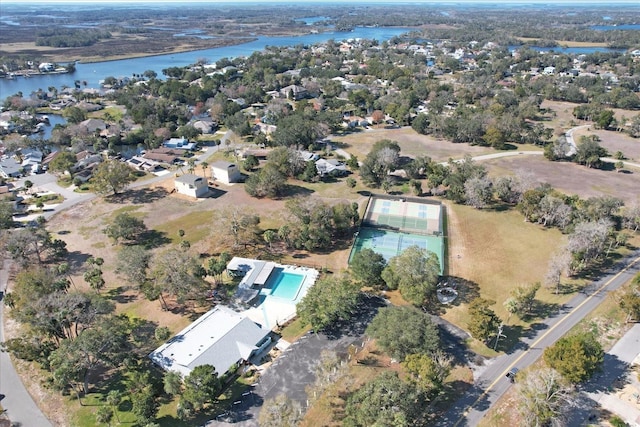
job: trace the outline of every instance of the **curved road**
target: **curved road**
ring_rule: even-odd
[[[544,320],[539,328],[532,335],[523,339],[512,353],[493,359],[474,381],[474,386],[448,410],[438,423],[439,426],[476,426],[489,409],[507,390],[513,384],[504,376],[512,368],[522,369],[531,365],[541,356],[544,349],[554,343],[565,334],[604,300],[608,293],[617,289],[640,272],[640,250],[638,250],[617,264],[601,278],[593,283],[585,290],[574,297],[560,309],[557,314]]]

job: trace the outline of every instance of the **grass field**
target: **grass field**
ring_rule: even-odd
[[[460,277],[470,282],[468,289],[460,289],[461,293],[471,296],[479,293],[482,297],[497,301],[493,310],[503,319],[507,318],[508,314],[503,304],[516,286],[542,281],[547,269],[549,260],[554,250],[562,245],[565,239],[559,231],[524,222],[522,216],[514,210],[501,211],[479,210],[470,207],[448,203],[447,208],[448,219],[449,271],[450,276]],[[469,320],[465,304],[459,304],[448,309],[444,316],[448,320],[464,328]],[[555,295],[550,290],[542,288],[538,293],[539,299],[548,304],[559,304],[570,296],[565,295]],[[511,323],[518,321],[512,317]]]

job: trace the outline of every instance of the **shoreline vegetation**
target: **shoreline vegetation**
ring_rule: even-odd
[[[85,64],[116,61],[138,58],[151,57],[189,52],[240,45],[257,40],[259,37],[254,36],[245,38],[227,39],[225,43],[221,43],[214,46],[203,47],[191,45],[167,46],[168,50],[160,52],[132,52],[124,54],[116,54],[108,56],[82,55],[76,55],[75,59],[72,60],[46,52],[57,48],[42,49],[39,53],[42,55],[46,55],[48,60],[58,63],[69,63],[73,62],[78,63]],[[592,48],[607,47],[607,43],[588,42],[566,41],[555,40],[558,48],[572,48],[576,47],[585,48]],[[12,73],[15,76],[25,77],[26,76],[69,73],[65,71],[40,72],[30,69],[28,70],[18,70]],[[532,38],[521,38],[517,38],[525,43],[537,40]],[[300,36],[305,35],[302,33],[293,33],[281,36]],[[11,52],[13,54],[23,54],[19,49]],[[4,76],[0,76],[0,78],[7,78]]]

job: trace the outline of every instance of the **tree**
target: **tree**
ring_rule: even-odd
[[[607,219],[603,219],[597,221],[581,222],[574,226],[574,230],[569,236],[567,247],[572,256],[571,270],[570,273],[574,274],[581,271],[586,268],[598,259],[604,251],[607,242],[610,237],[610,231],[613,225],[611,221]]]
[[[268,229],[270,230],[265,230],[263,233],[263,237],[264,241],[268,244],[270,250],[272,244],[276,237],[276,233],[274,230]]]
[[[167,309],[167,304],[163,297],[163,292],[175,297],[178,303],[183,303],[188,300],[204,299],[207,285],[203,278],[206,273],[199,261],[188,252],[177,248],[170,248],[156,255],[152,260],[151,275],[154,285],[155,290],[163,308]]]
[[[383,256],[375,252],[369,248],[364,248],[354,255],[349,266],[352,276],[363,286],[368,286],[376,288],[380,288],[384,284],[384,280],[382,280],[382,272],[386,266],[386,262]]]
[[[549,264],[547,272],[545,276],[545,283],[546,285],[555,287],[555,293],[558,294],[560,289],[561,281],[561,277],[563,273],[567,274],[566,273],[569,267],[570,259],[570,255],[565,251],[560,252],[552,254]]]
[[[257,157],[254,155],[248,155],[244,161],[243,162],[243,168],[247,171],[252,171],[259,165],[259,161]]]
[[[468,330],[474,338],[487,342],[496,335],[501,322],[500,318],[495,313],[490,307],[491,305],[495,304],[495,301],[479,298],[475,298],[469,305],[468,312],[471,316],[467,326]]]
[[[303,417],[302,409],[299,403],[290,399],[284,394],[278,394],[275,398],[266,400],[263,404],[259,414],[258,423],[259,427],[293,427],[298,426]]]
[[[128,318],[112,316],[97,324],[92,328],[84,330],[76,339],[62,341],[59,348],[52,353],[49,360],[53,376],[54,383],[61,387],[66,387],[78,383],[82,383],[82,391],[85,395],[89,391],[88,382],[90,376],[97,367],[117,365],[128,349]]]
[[[575,404],[573,388],[556,370],[544,367],[543,368],[531,369],[519,376],[516,386],[516,398],[518,410],[521,416],[522,425],[529,427],[548,426],[563,426],[566,415]]]
[[[49,163],[49,170],[53,172],[63,173],[70,172],[77,162],[76,156],[72,152],[64,150],[66,151],[60,151],[58,155]]]
[[[150,381],[149,371],[133,371],[130,375],[127,381],[127,387],[132,405],[132,412],[136,417],[138,424],[143,425],[153,422],[158,410],[158,404],[153,385]]]
[[[105,281],[103,277],[103,273],[101,268],[102,262],[96,260],[102,260],[101,258],[95,259],[91,257],[86,261],[91,267],[84,273],[83,277],[86,282],[89,283],[90,287],[98,293],[105,286]]]
[[[485,208],[491,200],[493,195],[493,189],[491,180],[486,177],[477,177],[467,180],[464,184],[466,204],[470,205],[477,209]]]
[[[147,280],[147,270],[148,270],[151,257],[150,251],[143,246],[139,245],[133,245],[129,246],[125,246],[118,252],[116,264],[116,273],[123,275],[131,282],[139,287],[145,284]]]
[[[236,207],[224,211],[220,218],[220,225],[222,230],[232,237],[234,246],[244,245],[245,249],[248,245],[252,245],[259,241],[263,231],[259,227],[261,217],[246,210],[242,210]]]
[[[222,389],[222,384],[215,369],[212,365],[205,364],[196,367],[191,371],[189,375],[184,378],[184,390],[181,397],[181,402],[182,406],[186,406],[191,408],[195,411],[199,411],[203,409],[205,405],[213,403],[219,395]]]
[[[261,198],[265,197],[272,198],[276,198],[282,196],[286,189],[286,176],[279,171],[274,165],[268,163],[256,173],[250,175],[245,182],[245,191],[253,197]]]
[[[528,285],[522,285],[517,287],[511,291],[511,297],[508,301],[513,301],[513,312],[521,317],[531,315],[535,302],[535,295],[542,285],[538,282]]]
[[[109,406],[113,414],[119,422],[118,407],[122,400],[122,395],[120,391],[116,390],[110,390],[106,397],[106,402]]]
[[[400,148],[397,142],[388,140],[380,140],[375,143],[371,150],[367,155],[360,168],[360,174],[365,185],[372,187],[379,187],[390,172],[394,171],[398,167]]]
[[[114,244],[118,244],[120,240],[127,242],[135,242],[139,240],[143,234],[147,232],[147,228],[142,219],[140,219],[126,212],[122,212],[117,215],[111,224],[107,225],[103,231],[109,238],[113,240]]]
[[[598,168],[602,165],[601,157],[605,157],[609,152],[598,143],[595,138],[582,136],[578,145],[577,146],[575,155],[573,161],[578,164],[585,165],[589,168],[593,167]]]
[[[582,332],[559,339],[553,346],[546,348],[543,355],[545,363],[552,368],[558,371],[564,377],[573,383],[579,383],[587,380],[600,368],[604,360],[604,350],[593,333]]]
[[[179,394],[182,390],[183,381],[182,380],[182,376],[176,371],[167,371],[163,378],[163,384],[165,393],[174,396]]]
[[[128,183],[132,182],[135,179],[130,168],[125,163],[114,160],[108,160],[101,163],[95,168],[92,180],[94,187],[94,189],[98,194],[105,195],[112,193],[116,195],[125,189]]]
[[[439,347],[440,343],[437,326],[431,320],[429,316],[414,307],[406,306],[393,306],[381,308],[366,330],[366,334],[372,338],[376,339],[377,344],[394,358],[403,361],[408,354],[417,354],[421,353],[430,354],[436,351]]]
[[[411,382],[418,386],[421,389],[431,398],[439,394],[443,389],[445,380],[451,370],[451,358],[439,350],[431,355],[423,354],[411,354],[406,356],[403,366],[409,377]]]
[[[14,214],[13,203],[9,202],[0,202],[0,230],[4,230],[8,229],[13,228],[14,224],[13,216]]]
[[[309,324],[316,331],[321,330],[340,320],[348,320],[352,315],[359,300],[360,294],[359,288],[353,283],[345,278],[329,277],[320,280],[312,287],[309,290],[297,307],[297,312],[303,324]]]
[[[520,184],[517,178],[508,176],[503,176],[505,177],[500,177],[495,181],[493,186],[496,192],[497,197],[503,202],[511,204],[515,204],[519,202],[522,196],[522,192],[520,188]]]
[[[439,276],[440,268],[440,264],[437,255],[430,251],[414,246],[410,246],[399,255],[395,256],[389,260],[387,267],[382,271],[382,278],[390,289],[399,289],[404,299],[417,306],[421,306],[434,297]]]
[[[421,413],[422,407],[422,400],[419,392],[412,386],[402,381],[395,372],[385,371],[373,380],[367,383],[348,397],[345,409],[345,418],[342,423],[346,427],[390,426],[399,427],[407,427],[415,424]]]
[[[626,316],[625,322],[637,321],[640,320],[640,274],[634,278],[633,282],[622,290],[617,291],[616,296],[621,309],[625,312]]]

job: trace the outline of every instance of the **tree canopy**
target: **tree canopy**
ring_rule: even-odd
[[[346,320],[351,317],[358,302],[360,295],[360,291],[357,285],[346,278],[329,277],[320,280],[312,287],[309,290],[297,307],[297,312],[303,324],[309,324],[316,331],[321,330],[331,325],[338,320]]]
[[[349,396],[345,410],[346,416],[342,424],[347,427],[390,426],[399,427],[412,426],[420,416],[423,407],[420,393],[412,386],[402,381],[395,372],[385,371],[373,380],[367,383]]]
[[[135,179],[129,166],[122,162],[115,160],[107,160],[107,161],[100,163],[96,168],[93,174],[92,181],[96,193],[103,195],[112,194],[110,193],[117,194],[124,190],[128,184]]]
[[[388,264],[382,273],[382,277],[387,285],[391,289],[399,289],[404,299],[417,306],[421,306],[433,298],[435,294],[436,286],[439,278],[440,266],[437,255],[430,251],[414,246],[410,246],[400,254],[390,259]]]
[[[132,242],[137,242],[147,230],[147,228],[142,219],[140,219],[126,212],[121,212],[113,220],[103,231],[116,245],[121,240],[127,243]]]
[[[375,339],[378,345],[393,357],[401,361],[408,355],[420,353],[431,354],[439,348],[440,342],[438,328],[426,314],[415,308],[407,306],[382,307],[367,328],[366,334]]]
[[[590,378],[596,371],[600,369],[604,359],[604,351],[601,345],[597,340],[594,334],[585,332],[564,337],[560,339],[552,346],[545,349],[544,354],[544,361],[552,368],[558,371],[564,377],[568,380],[574,383],[582,382]]]
[[[364,248],[354,255],[349,266],[350,271],[355,280],[356,280],[363,286],[378,288],[385,284],[382,278],[382,272],[386,266],[386,262],[383,256],[369,248]]]

